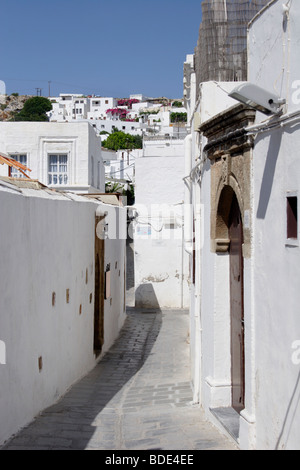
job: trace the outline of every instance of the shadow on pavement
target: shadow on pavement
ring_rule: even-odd
[[[3,448],[8,450],[17,448],[36,449],[85,449],[93,437],[95,448],[115,448],[120,416],[125,392],[130,386],[130,381],[134,382],[134,378],[149,356],[159,334],[162,323],[162,312],[158,309],[138,309],[128,307],[126,320],[118,338],[112,347],[90,373],[72,387],[68,393],[56,404],[47,409]]]

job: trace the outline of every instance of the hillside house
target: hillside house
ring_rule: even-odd
[[[31,170],[30,177],[39,181],[47,187],[63,191],[71,191],[79,193],[105,192],[105,173],[101,153],[101,139],[96,134],[91,125],[85,122],[64,123],[44,122],[0,122],[0,150],[8,156],[25,165]],[[14,170],[10,171],[7,167],[0,166],[0,175],[16,177],[23,176]]]

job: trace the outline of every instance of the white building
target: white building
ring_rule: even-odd
[[[94,97],[90,98],[90,109],[88,113],[87,114],[87,119],[96,120],[106,120],[107,118],[107,110],[110,109],[115,108],[117,105],[117,101],[115,98],[107,97]]]
[[[137,100],[142,103],[147,102],[148,102],[149,98],[142,94],[131,94],[130,97],[130,99]]]
[[[121,131],[128,134],[135,135],[143,135],[143,128],[139,122],[131,121],[125,121],[109,119],[104,120],[90,121],[97,133],[104,132],[110,134],[117,130],[117,131]],[[107,137],[107,135],[102,135],[101,137],[104,141]]]
[[[71,122],[85,120],[91,123],[97,133],[106,132],[110,134],[116,129],[120,131],[134,135],[157,133],[161,135],[176,135],[184,133],[184,126],[177,123],[171,123],[170,118],[171,112],[186,112],[184,108],[177,109],[159,104],[154,105],[152,100],[140,94],[136,95],[130,95],[130,98],[121,100],[110,97],[85,96],[77,94],[60,94],[59,97],[53,97],[49,98],[52,103],[53,109],[48,114],[50,122]],[[154,111],[153,115],[150,111]]]
[[[129,182],[134,184],[135,180],[135,163],[138,158],[142,158],[143,154],[143,149],[125,150],[120,150],[116,152],[111,150],[103,149],[102,150],[103,163],[104,162],[106,180],[114,181],[114,180],[122,182]]]
[[[188,264],[188,255],[184,252],[182,243],[183,235],[184,191],[181,177],[184,173],[184,141],[176,139],[167,141],[163,139],[148,137],[144,142],[143,157],[135,160],[135,204],[133,214],[135,218],[130,229],[134,239],[135,301],[136,306],[163,308],[184,308],[188,306],[189,299],[188,278],[189,269]]]
[[[191,365],[195,402],[200,402],[208,418],[228,432],[236,439],[242,449],[300,449],[300,435],[299,380],[300,346],[299,292],[300,266],[298,208],[300,185],[300,168],[297,153],[300,142],[299,57],[300,3],[273,0],[250,23],[248,36],[249,82],[264,88],[266,97],[270,92],[285,100],[281,114],[267,116],[249,106],[233,101],[227,94],[233,84],[215,83],[201,83],[197,102],[193,66],[190,55],[185,67],[186,85],[191,87],[187,95],[189,116],[190,134],[186,141],[186,175],[188,184],[186,198],[192,200],[192,211],[187,214],[187,248],[195,240],[193,255],[194,281],[191,290]]]
[[[60,94],[60,97],[53,97],[49,98],[52,104],[52,110],[47,113],[50,121],[59,122],[69,122],[84,119],[86,119],[90,108],[90,103],[89,98],[79,94]]]
[[[170,106],[164,106],[160,105],[155,107],[143,108],[141,110],[141,125],[144,130],[144,135],[156,135],[167,138],[172,137],[183,139],[186,135],[186,123],[177,121],[172,119],[172,113],[176,113],[178,115],[182,115],[186,114],[186,110],[184,107],[178,108]]]
[[[96,134],[92,126],[86,122],[63,123],[45,122],[0,122],[0,151],[22,163],[30,169],[30,178],[38,180],[45,185],[55,189],[72,191],[80,193],[105,192],[105,173],[101,153],[101,139]],[[0,175],[9,176],[8,167],[0,166]],[[10,176],[18,176],[17,172],[13,172]]]
[[[33,181],[9,180],[0,176],[0,237],[1,241],[0,292],[0,381],[1,385],[0,404],[0,445],[23,427],[29,424],[41,411],[57,402],[68,389],[91,370],[116,339],[125,320],[126,226],[126,210],[118,205],[117,200],[115,205],[102,203],[106,196],[80,196],[73,193],[63,193],[50,190]]]

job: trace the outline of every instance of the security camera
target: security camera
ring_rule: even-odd
[[[229,96],[236,100],[245,104],[267,115],[271,115],[278,114],[282,112],[282,106],[286,101],[274,94],[256,85],[247,82],[239,85],[233,91],[229,93]]]

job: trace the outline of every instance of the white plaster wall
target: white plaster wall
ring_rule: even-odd
[[[157,157],[155,156],[164,157],[183,157],[184,152],[183,147],[183,140],[170,139],[166,139],[163,137],[159,137],[158,139],[152,138],[144,140],[144,157]],[[182,188],[178,191],[183,192]]]
[[[250,346],[252,363],[251,380],[247,380],[246,384],[251,401],[250,412],[255,423],[255,435],[248,436],[248,442],[243,434],[244,427],[242,422],[241,444],[244,448],[248,445],[261,449],[299,449],[300,436],[299,429],[300,416],[299,397],[299,363],[293,361],[294,353],[293,344],[300,338],[299,299],[298,281],[300,276],[300,263],[299,240],[291,243],[286,239],[286,197],[291,194],[299,196],[300,184],[300,171],[297,153],[300,141],[299,124],[295,123],[275,130],[262,133],[256,137],[253,161],[253,204],[252,316],[251,323],[252,337]],[[249,80],[279,95],[287,100],[286,112],[300,111],[299,92],[295,95],[298,86],[299,71],[300,7],[299,2],[288,2],[290,8],[289,16],[283,15],[283,6],[287,1],[278,0],[269,5],[266,11],[252,23],[249,35]],[[267,117],[257,113],[257,120],[261,121]]]
[[[33,419],[38,413],[58,400],[71,385],[87,373],[96,363],[93,348],[94,322],[94,272],[95,212],[98,204],[73,195],[69,197],[43,191],[23,190],[23,194],[17,191],[5,190],[2,185],[0,192],[0,221],[1,256],[0,271],[0,342],[5,344],[6,361],[0,363],[0,444]],[[112,276],[112,301],[105,301],[105,333],[103,353],[108,349],[116,338],[125,318],[124,299],[125,240],[105,240],[105,261],[115,267]],[[103,210],[115,212],[115,208],[105,205]],[[70,292],[70,302],[66,302],[66,289]],[[124,212],[122,224],[126,219],[126,210],[116,209]],[[38,366],[38,360],[42,357],[42,370]],[[51,304],[55,292],[55,306]]]
[[[103,352],[107,351],[117,338],[120,329],[123,325],[126,317],[126,304],[125,300],[126,286],[126,248],[127,226],[127,213],[126,209],[116,207],[107,205],[102,205],[103,210],[108,212],[106,219],[108,226],[108,237],[105,241],[105,266],[110,265],[110,273],[111,294],[109,298],[104,300],[104,331],[105,335],[104,340]]]
[[[256,366],[255,370],[256,386],[256,432],[258,448],[300,449],[299,365],[293,362],[293,342],[300,340],[299,295],[298,281],[300,277],[300,263],[299,236],[297,246],[291,246],[286,237],[286,198],[290,190],[300,195],[300,167],[295,152],[300,143],[299,126],[296,130],[288,127],[282,135],[277,131],[263,136],[257,140],[254,157],[254,217],[255,223],[254,254],[255,322]]]
[[[107,119],[100,119],[101,118],[89,122],[96,128],[97,132],[105,131],[109,133],[113,132],[114,128],[116,128],[120,131],[134,135],[142,135],[142,130],[141,126],[139,122],[130,122],[117,120]],[[105,135],[101,135],[101,139],[104,140],[108,137]]]
[[[48,185],[48,153],[64,153],[68,154],[69,182],[68,186],[58,184],[55,188],[63,190],[67,189],[79,192],[94,192],[96,191],[105,192],[105,173],[101,153],[101,139],[97,137],[92,127],[86,122],[75,123],[33,122],[0,122],[0,150],[7,154],[27,154],[27,167],[32,170],[28,175],[33,179],[37,179],[43,184]],[[91,187],[92,156],[97,169],[100,164],[100,187]],[[0,165],[0,176],[8,176],[8,167],[5,165]],[[97,172],[94,179],[97,181]]]
[[[239,84],[236,82],[222,82],[209,81],[200,84],[201,103],[199,108],[200,120],[201,124],[208,120],[214,116],[237,104],[236,100],[235,100],[227,95]]]
[[[182,245],[180,241],[165,240],[156,242],[154,241],[139,240],[135,239],[135,277],[136,281],[135,286],[136,306],[145,307],[178,308],[187,307],[188,303],[186,276],[183,280],[184,284],[182,287],[182,277],[187,269],[186,262],[182,267]]]
[[[298,281],[300,277],[299,243],[286,241],[286,198],[288,194],[299,195],[300,173],[298,153],[300,134],[298,122],[280,129],[256,136],[253,160],[253,180],[251,184],[251,194],[253,199],[252,224],[252,246],[251,259],[244,259],[245,347],[246,407],[240,417],[240,449],[299,449],[299,429],[300,416],[299,395],[300,333]],[[192,368],[193,379],[197,386],[196,378],[197,370],[201,370],[200,401],[210,418],[209,407],[230,405],[229,325],[228,266],[226,262],[227,255],[214,255],[210,249],[210,179],[209,162],[205,163],[201,180],[201,250],[196,259],[196,264],[201,266],[200,279],[192,291],[191,308],[191,325],[195,328],[198,314],[197,297],[201,296],[200,314],[202,330],[201,344],[194,331],[191,344]],[[292,112],[300,109],[299,92],[295,95],[295,82],[299,77],[299,37],[300,7],[299,2],[290,2],[290,15],[287,24],[282,13],[284,1],[279,0],[271,3],[263,15],[258,16],[250,28],[249,43],[249,80],[286,98],[288,106],[285,111]],[[197,119],[202,122],[234,104],[225,98],[225,107],[221,106],[222,89],[216,84],[207,83],[201,85],[202,99],[191,126],[193,131]],[[195,144],[193,155],[195,159],[200,152]],[[267,117],[257,113],[257,120],[261,121]],[[199,202],[195,191],[194,206]]]
[[[191,372],[195,402],[199,402],[205,411],[207,418],[216,424],[210,411],[211,408],[226,407],[231,407],[231,375],[230,352],[230,310],[229,287],[229,254],[216,254],[211,251],[211,180],[210,160],[206,159],[202,164],[201,184],[193,183],[193,206],[196,228],[195,232],[196,242],[196,280],[195,285],[191,292],[190,313],[191,323]],[[194,135],[193,156],[194,161],[199,154],[199,143]],[[198,207],[200,207],[200,217],[196,216]]]
[[[134,112],[138,112],[139,114],[140,109],[148,108],[153,106],[152,103],[145,101],[141,101],[138,103],[133,103],[132,106],[132,111]]]
[[[251,24],[249,35],[249,81],[258,85],[286,99],[287,103],[286,111],[291,112],[299,109],[300,99],[299,51],[300,31],[299,27],[300,21],[300,7],[299,2],[288,2],[285,0],[277,0],[261,15]],[[289,4],[290,9],[288,16],[283,15],[283,5]],[[264,115],[260,114],[256,117],[259,121],[265,119]]]
[[[202,405],[209,416],[209,408],[214,408],[220,406],[229,406],[228,395],[228,386],[229,382],[228,375],[228,342],[230,338],[229,331],[230,322],[228,320],[228,304],[229,300],[227,291],[229,270],[228,265],[228,255],[217,255],[211,252],[210,214],[211,200],[211,185],[210,162],[208,159],[204,164],[201,186],[201,215],[202,233],[200,257],[195,261],[201,265],[200,309],[202,332],[202,352],[197,345],[195,353],[199,361],[203,357],[201,374],[202,398]]]
[[[136,305],[179,308],[188,306],[189,289],[188,285],[189,273],[188,256],[184,251],[182,242],[183,230],[183,219],[184,183],[183,185],[184,169],[183,141],[174,145],[166,146],[164,141],[154,142],[150,141],[144,148],[145,156],[136,160],[136,198],[135,205],[139,215],[136,220],[134,237]],[[170,216],[178,214],[172,222]]]
[[[103,97],[92,97],[94,98],[90,98],[90,109],[88,113],[87,114],[87,118],[89,119],[93,119],[106,118],[106,113],[107,109],[113,108],[117,106],[117,101],[115,98]],[[100,104],[95,104],[95,103],[99,103]]]
[[[88,183],[90,187],[89,192],[96,191],[98,190],[105,193],[105,171],[102,154],[101,147],[101,139],[95,136],[95,132],[93,128],[89,124],[88,129],[88,146],[88,159],[89,163],[88,166],[88,170],[89,174]],[[85,160],[83,158],[82,165],[85,165]]]

